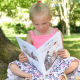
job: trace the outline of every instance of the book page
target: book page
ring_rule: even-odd
[[[37,69],[41,71],[41,69],[39,65],[40,65],[38,59],[37,55],[38,57],[38,55],[36,51],[36,48],[32,45],[28,43],[25,41],[24,41],[21,39],[17,37],[16,38],[17,40],[22,52],[24,52],[24,53],[28,58],[28,60],[30,64],[35,66]]]
[[[41,66],[42,72],[43,70],[43,75],[44,75],[48,74],[51,69],[52,68],[55,61],[58,57],[57,54],[58,50],[64,49],[63,48],[62,42],[61,35],[60,31],[59,31],[53,36],[39,48],[37,50],[38,55],[40,64]]]

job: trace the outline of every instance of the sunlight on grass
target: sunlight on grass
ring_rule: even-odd
[[[71,57],[72,56],[78,58],[80,61],[80,34],[71,34],[70,36],[64,35],[63,36],[64,48],[68,50],[69,52]],[[16,36],[25,41],[26,41],[26,38],[27,34],[15,34],[12,32],[14,31],[9,29],[7,32],[6,28],[4,32],[6,36],[14,45],[15,45],[19,48],[20,48],[17,41],[15,36]],[[0,76],[0,80],[4,80],[4,78],[6,78],[7,77],[5,72],[5,75],[3,72]],[[9,34],[8,32],[9,30]],[[3,77],[3,75],[4,75],[4,76]]]
[[[63,35],[63,39],[64,47],[65,49],[69,49],[67,50],[69,51],[71,56],[78,57],[76,58],[80,59],[80,35],[78,34],[74,35],[76,34],[72,34],[71,36]],[[25,41],[26,41],[26,38],[27,34],[15,34],[13,35],[7,35],[8,39],[19,48],[19,46],[15,36],[16,36]]]
[[[65,41],[79,41],[80,39],[80,38],[70,38],[66,39],[62,39]]]
[[[74,34],[69,35],[71,36],[63,35],[63,41],[65,50],[66,49],[68,49],[69,53],[70,51],[71,56],[74,56],[78,58],[79,60],[80,58],[80,33],[76,34],[72,33]],[[5,27],[4,33],[9,40],[15,45],[19,48],[20,48],[17,41],[15,36],[16,36],[25,41],[26,41],[26,38],[27,34],[16,34],[12,32],[14,32],[13,29],[9,29],[9,30],[6,28]]]
[[[21,35],[17,34],[19,35],[15,35],[13,36],[21,37],[25,37],[26,39],[27,34],[19,34]]]
[[[63,36],[64,48],[67,49],[69,50],[67,51],[69,51],[71,56],[78,57],[76,58],[80,59],[80,34],[71,34],[70,36],[64,35]]]

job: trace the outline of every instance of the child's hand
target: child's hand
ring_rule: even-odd
[[[27,56],[25,56],[23,52],[19,55],[19,61],[22,63],[28,60]]]
[[[70,54],[67,49],[62,49],[64,50],[59,50],[57,54],[59,56],[63,58],[71,57],[70,56]]]

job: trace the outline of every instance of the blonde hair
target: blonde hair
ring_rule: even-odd
[[[36,14],[37,13],[44,12],[49,18],[51,16],[51,12],[49,6],[41,2],[37,3],[34,3],[31,7],[29,13],[29,17],[31,20],[33,16],[34,17]]]

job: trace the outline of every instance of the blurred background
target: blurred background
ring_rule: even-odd
[[[29,19],[29,9],[32,4],[37,2],[38,0],[0,0],[0,80],[4,80],[5,79],[7,74],[6,75],[7,71],[7,67],[9,63],[10,62],[14,60],[18,59],[18,56],[20,53],[21,52],[18,44],[16,40],[15,36],[17,36],[22,39],[25,40],[26,40],[26,36],[28,32],[28,31],[33,30],[34,30],[34,28],[31,21]],[[50,26],[51,26],[55,28],[57,27],[58,28],[62,31],[63,37],[64,47],[70,52],[71,56],[78,57],[76,58],[80,59],[80,1],[78,0],[39,0],[41,1],[44,3],[45,3],[50,7],[52,15],[53,16],[51,22],[50,21]]]

